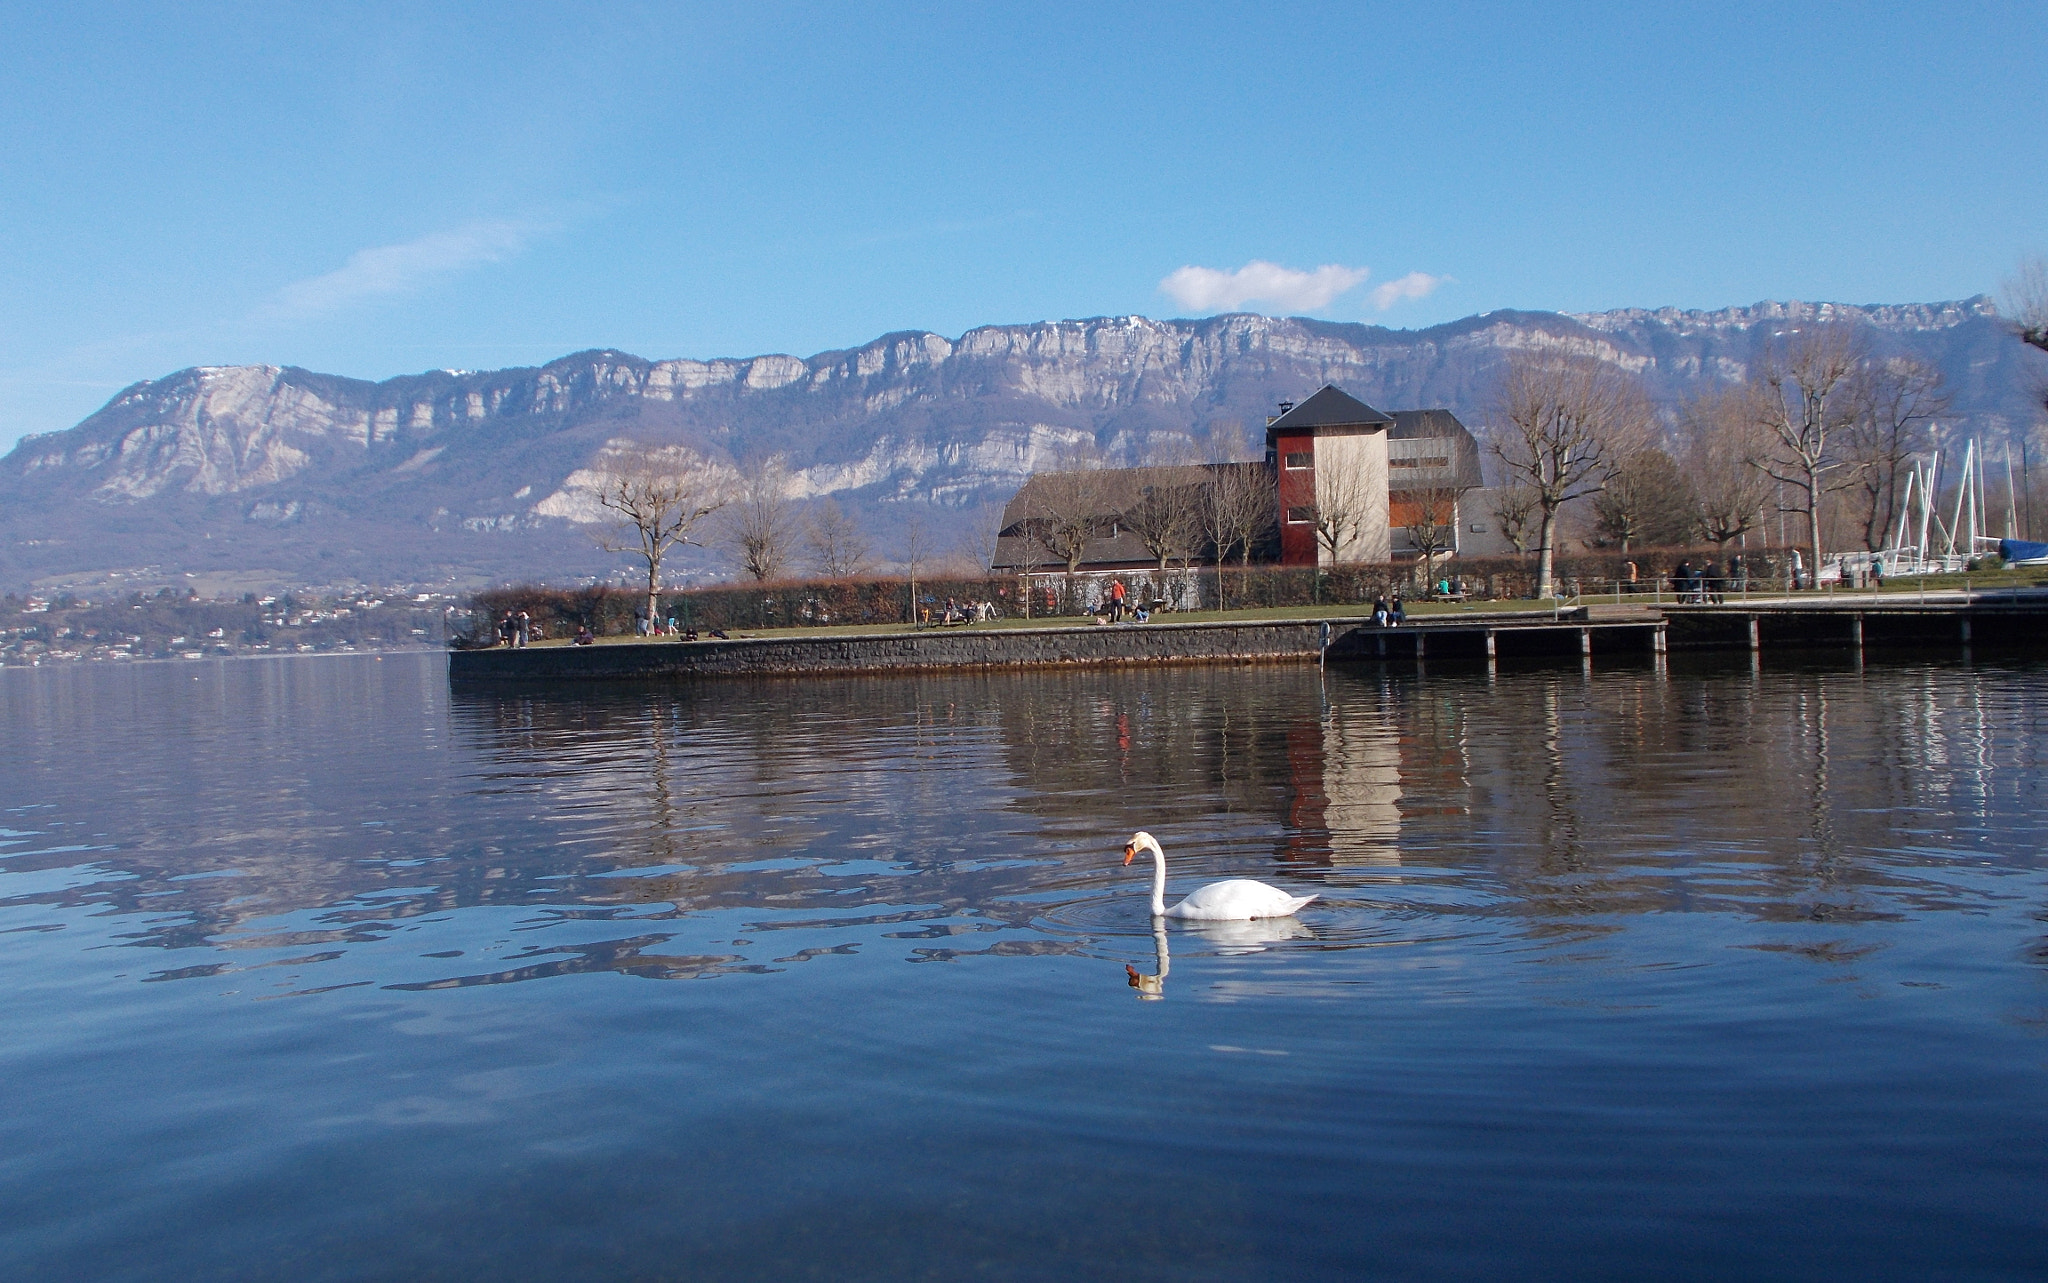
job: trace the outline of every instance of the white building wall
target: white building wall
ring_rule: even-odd
[[[1327,511],[1353,493],[1362,495],[1366,514],[1355,536],[1338,549],[1337,562],[1385,562],[1391,559],[1391,535],[1389,517],[1388,437],[1383,431],[1337,435],[1318,435],[1315,440],[1315,464],[1318,511]],[[1318,542],[1318,564],[1331,564],[1329,550]]]

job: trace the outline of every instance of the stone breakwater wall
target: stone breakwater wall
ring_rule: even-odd
[[[1325,620],[1252,623],[1211,623],[975,630],[971,628],[833,637],[679,641],[453,652],[450,677],[474,680],[633,680],[897,672],[1026,669],[1123,665],[1304,662],[1320,655]],[[1344,636],[1369,620],[1327,620],[1333,638]]]

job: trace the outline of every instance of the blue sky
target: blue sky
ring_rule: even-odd
[[[1164,317],[1238,308],[1416,327],[1496,308],[1714,307],[1772,298],[1919,302],[1993,291],[2022,255],[2048,249],[2048,31],[2037,4],[1824,5],[1123,4],[1067,5],[90,5],[0,5],[0,442],[71,425],[128,383],[189,365],[272,362],[374,379],[436,367],[499,368],[606,345],[651,357],[815,353],[887,332],[1134,312]]]

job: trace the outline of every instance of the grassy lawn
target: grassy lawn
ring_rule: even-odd
[[[1966,573],[1888,578],[1881,591],[1885,593],[1916,593],[1922,590],[1950,590],[1995,591],[2019,588],[2048,587],[2048,576],[2038,566],[2019,570],[1990,570]]]

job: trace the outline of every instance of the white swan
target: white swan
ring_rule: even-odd
[[[1124,848],[1124,865],[1130,864],[1139,850],[1149,850],[1155,863],[1151,910],[1154,917],[1168,916],[1195,921],[1237,921],[1290,916],[1317,898],[1313,895],[1298,898],[1274,887],[1250,879],[1234,879],[1206,884],[1169,910],[1164,903],[1166,877],[1164,853],[1155,839],[1145,831],[1136,832]]]

